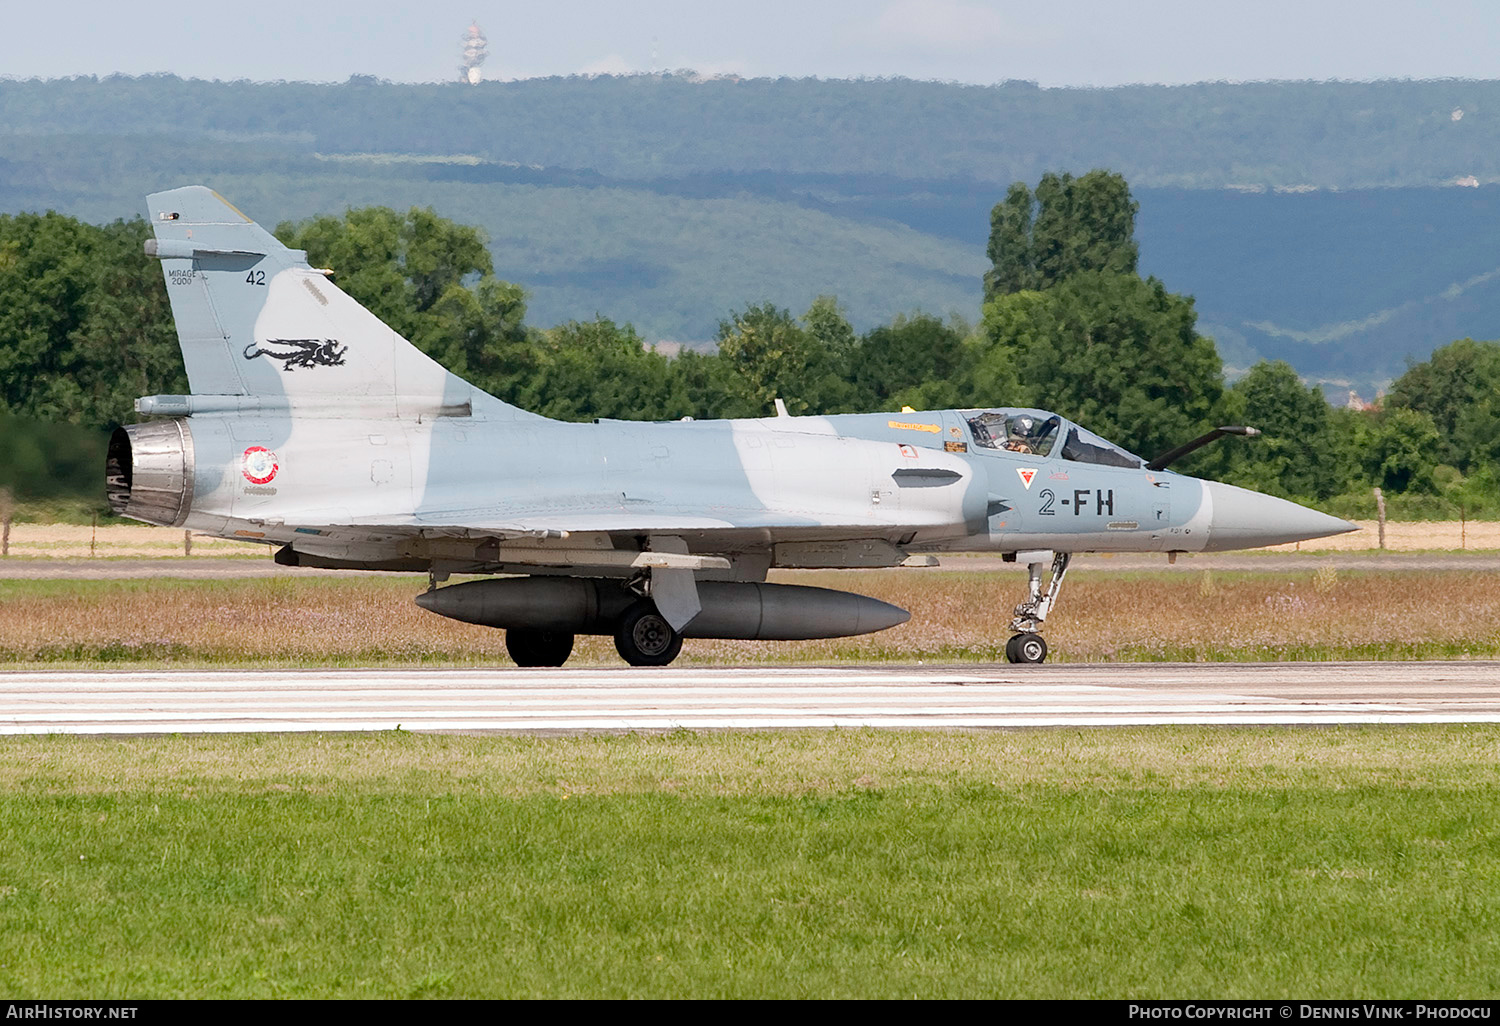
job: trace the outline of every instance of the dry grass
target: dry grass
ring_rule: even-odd
[[[1194,574],[1081,572],[1071,575],[1047,632],[1055,661],[1475,657],[1500,656],[1500,578],[1480,572],[1339,572],[1329,566],[1313,571],[1259,573],[1210,571]],[[803,658],[928,659],[1003,659],[1010,610],[1024,585],[1024,575],[1012,573],[820,575],[828,586],[862,590],[913,611],[910,623],[878,635],[803,645],[804,653],[817,646],[822,654]],[[735,642],[706,642],[713,654],[732,661]],[[741,645],[741,658],[753,658],[750,647]]]
[[[1386,549],[1390,551],[1421,551],[1444,550],[1478,551],[1500,549],[1500,522],[1478,521],[1434,521],[1430,522],[1387,522],[1386,527]],[[1333,537],[1257,550],[1271,552],[1312,551],[1356,551],[1379,550],[1378,521],[1352,521],[1360,526],[1359,531]]]
[[[96,528],[86,525],[16,523],[11,526],[9,544],[11,557],[41,559],[78,558],[115,558],[184,557],[184,531],[177,529],[128,524],[103,525]],[[269,558],[266,547],[260,544],[195,535],[191,539],[193,556],[220,558],[232,557]]]
[[[1326,568],[1296,572],[1075,572],[1047,629],[1054,661],[1105,661],[1500,657],[1500,576],[1467,571],[1341,572]],[[425,584],[419,577],[351,577],[199,581],[171,580],[0,582],[0,660],[8,662],[175,662],[334,665],[413,664],[504,665],[503,632],[450,621],[420,609],[411,600]],[[887,571],[786,573],[782,581],[861,591],[912,610],[911,622],[880,634],[818,642],[689,641],[682,660],[705,663],[1003,660],[1011,608],[1024,590],[1024,571],[999,572]],[[579,638],[574,663],[617,664],[610,638]]]
[[[10,555],[20,558],[88,558],[92,551],[96,558],[184,557],[183,530],[142,525],[116,524],[95,528],[85,525],[15,523],[11,528]],[[1500,550],[1500,521],[1387,523],[1386,548],[1392,551],[1464,550],[1471,551]],[[1375,521],[1357,521],[1361,530],[1347,535],[1272,548],[1262,551],[1360,551],[1378,549],[1378,529]],[[192,556],[269,558],[265,547],[261,544],[194,535],[192,539]]]

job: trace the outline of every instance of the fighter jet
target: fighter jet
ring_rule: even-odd
[[[835,590],[766,582],[772,568],[856,568],[936,565],[940,551],[992,551],[1029,567],[1029,589],[1009,620],[1011,662],[1041,663],[1048,650],[1041,633],[1076,552],[1212,552],[1312,539],[1353,530],[1355,525],[1287,501],[1169,471],[1170,461],[1232,428],[1222,429],[1148,462],[1058,415],[1038,409],[972,409],[828,416],[776,416],[740,420],[568,423],[551,420],[504,403],[445,370],[338,288],[332,280],[208,188],[188,187],[150,195],[147,252],[162,264],[192,394],[143,396],[135,409],[155,419],[115,430],[107,452],[107,493],[114,512],[140,521],[277,545],[276,561],[289,566],[425,572],[430,579],[417,604],[443,616],[504,629],[508,653],[523,666],[562,666],[579,634],[610,634],[626,663],[657,667],[674,661],[685,638],[814,639],[870,633],[906,622],[908,612],[876,599]],[[440,587],[455,573],[483,578]]]

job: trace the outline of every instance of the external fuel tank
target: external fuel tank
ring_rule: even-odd
[[[815,640],[871,633],[907,622],[909,612],[874,598],[825,588],[748,582],[705,582],[696,584],[702,609],[681,631],[683,638],[750,640]],[[623,613],[639,598],[616,580],[534,576],[481,580],[440,588],[416,596],[417,605],[444,616],[484,626],[580,634],[611,634]]]

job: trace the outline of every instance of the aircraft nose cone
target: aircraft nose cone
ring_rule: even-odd
[[[1357,525],[1286,500],[1230,485],[1214,482],[1204,482],[1205,502],[1211,503],[1209,539],[1204,551],[1218,551],[1276,545],[1319,538],[1359,530]]]

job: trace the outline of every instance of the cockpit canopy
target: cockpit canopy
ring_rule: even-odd
[[[1048,456],[1056,442],[1061,424],[1059,416],[1037,415],[1027,411],[992,410],[980,412],[968,418],[975,444],[984,448],[1001,449],[1028,455]]]
[[[1046,411],[1001,409],[964,412],[977,447],[1010,451],[1020,454],[1050,457],[1062,438],[1057,457],[1076,462],[1139,469],[1145,461],[1090,432]]]

